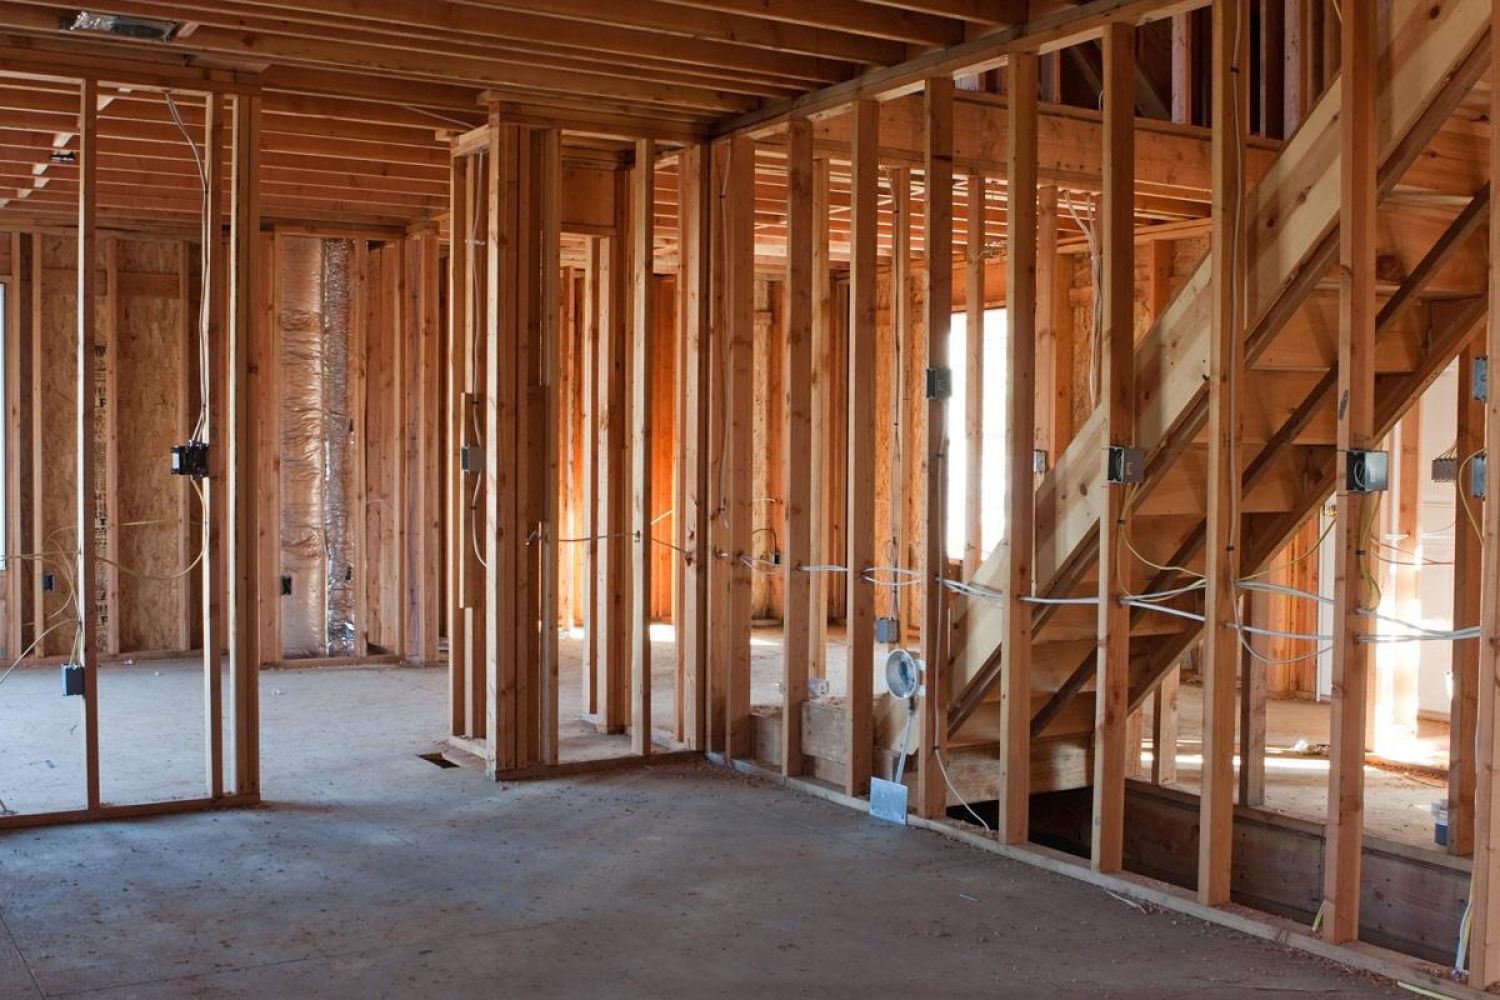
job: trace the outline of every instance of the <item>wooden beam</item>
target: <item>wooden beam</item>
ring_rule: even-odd
[[[785,528],[783,538],[783,632],[782,773],[788,776],[800,774],[802,761],[802,708],[807,697],[809,676],[808,649],[809,640],[808,613],[812,576],[803,568],[812,562],[809,493],[816,470],[811,463],[811,383],[813,368],[813,243],[814,239],[812,125],[805,119],[793,117],[788,126],[786,349],[783,361],[785,457]]]
[[[1111,23],[1103,36],[1104,189],[1101,210],[1103,354],[1099,389],[1108,445],[1127,447],[1134,445],[1134,164],[1135,29],[1125,24]],[[1091,864],[1095,871],[1112,872],[1122,868],[1126,726],[1129,679],[1130,610],[1124,603],[1126,568],[1116,563],[1123,549],[1119,536],[1128,529],[1125,487],[1108,487],[1100,522],[1093,805]]]
[[[1338,454],[1379,447],[1374,424],[1374,338],[1378,306],[1376,283],[1376,212],[1377,196],[1376,102],[1378,45],[1375,8],[1347,5],[1342,23],[1341,202],[1339,235],[1340,316],[1338,354]],[[1349,490],[1343,475],[1337,475],[1337,518],[1333,534],[1336,554],[1330,767],[1321,926],[1324,937],[1335,945],[1358,937],[1363,803],[1364,719],[1369,680],[1369,648],[1363,641],[1367,619],[1359,612],[1369,604],[1368,571],[1371,520],[1377,498]]]
[[[651,602],[653,550],[652,463],[653,433],[650,374],[655,370],[654,291],[654,210],[656,150],[654,141],[642,138],[635,143],[635,163],[631,173],[631,251],[633,271],[632,485],[635,552],[633,563],[631,634],[631,743],[634,754],[647,755],[651,749]]]
[[[878,147],[879,105],[874,101],[855,102],[852,155],[851,259],[849,283],[848,429],[846,533],[847,625],[847,714],[848,756],[844,785],[847,794],[858,796],[867,791],[872,765],[873,733],[874,587],[865,577],[874,565],[875,385],[879,179]]]
[[[925,818],[941,818],[946,814],[947,792],[940,755],[946,733],[948,649],[948,599],[943,580],[948,572],[946,545],[947,422],[948,400],[929,390],[925,409],[923,519],[920,532],[922,543],[920,562],[922,599],[921,638],[925,674],[919,702],[918,812]],[[947,76],[929,78],[925,91],[926,145],[925,151],[927,262],[923,299],[927,371],[936,374],[950,371],[950,338],[952,311],[953,133],[954,82]]]
[[[1009,81],[1013,122],[1008,136],[1007,249],[1007,382],[1009,409],[1006,432],[1007,472],[1004,489],[1006,524],[1002,545],[1006,627],[1001,652],[1001,684],[999,836],[1005,843],[1025,843],[1029,832],[1031,673],[1033,608],[1023,600],[1033,592],[1033,548],[1035,536],[1035,493],[1032,473],[1036,422],[1035,364],[1037,347],[1038,281],[1037,269],[1038,235],[1037,113],[1038,61],[1033,53],[1012,56]]]
[[[85,78],[80,84],[77,228],[77,281],[76,304],[77,326],[76,351],[78,377],[76,387],[75,541],[78,547],[74,594],[80,633],[76,644],[84,675],[83,718],[87,809],[96,810],[100,805],[99,720],[99,653],[94,601],[98,565],[94,529],[100,515],[95,489],[95,401],[100,359],[96,351],[97,155],[97,81]]]
[[[1477,691],[1475,776],[1473,887],[1469,966],[1471,986],[1484,991],[1500,981],[1500,695],[1500,501],[1484,504],[1482,527],[1481,617],[1476,686]],[[1500,257],[1500,200],[1492,199],[1489,234],[1490,247],[1489,318],[1485,352],[1489,358],[1500,358],[1500,275],[1495,274]],[[1485,441],[1489,447],[1500,441],[1500,392],[1489,391],[1485,405]],[[1490,131],[1490,154],[1492,162],[1500,163],[1500,130]],[[1500,115],[1500,89],[1491,88],[1490,116]],[[1492,9],[1490,34],[1500,31],[1500,4]]]
[[[1480,651],[1479,642],[1455,642],[1452,647],[1448,801],[1449,806],[1448,851],[1460,857],[1474,852],[1476,781],[1476,720]],[[1468,496],[1468,486],[1462,475],[1454,485],[1454,514],[1453,629],[1479,627],[1482,614],[1482,501]],[[1473,398],[1473,365],[1479,352],[1473,343],[1459,355],[1457,376],[1454,453],[1460,464],[1484,449],[1485,410],[1483,401]]]
[[[1214,175],[1212,250],[1214,292],[1209,364],[1209,463],[1205,609],[1207,622],[1203,644],[1204,722],[1203,782],[1198,865],[1198,896],[1207,905],[1222,905],[1230,900],[1232,836],[1235,680],[1240,654],[1238,619],[1240,464],[1238,447],[1244,362],[1244,298],[1238,253],[1244,239],[1242,214],[1246,187],[1242,139],[1248,126],[1248,0],[1227,0],[1213,7],[1212,62],[1213,171]]]
[[[256,324],[255,303],[260,257],[260,96],[240,95],[234,98],[232,127],[231,212],[228,367],[226,410],[231,434],[224,443],[229,449],[226,464],[228,472],[227,509],[230,514],[224,548],[229,586],[227,637],[235,755],[233,792],[239,796],[259,797],[259,664],[256,574],[256,463],[255,430],[258,420],[251,381],[251,347]]]

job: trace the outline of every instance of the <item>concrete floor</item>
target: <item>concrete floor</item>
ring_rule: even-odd
[[[0,834],[0,997],[95,995],[105,997],[788,996],[1189,997],[1397,996],[1395,988],[1175,914],[1137,911],[1092,888],[925,833],[884,826],[839,807],[698,763],[497,787],[473,765],[441,770],[415,755],[435,749],[445,716],[445,676],[436,670],[281,671],[264,677],[264,808]],[[173,672],[152,668],[118,682],[138,686],[162,737],[150,744],[176,782],[188,782],[198,759],[167,725],[194,692],[165,697]],[[30,735],[0,727],[0,744]]]

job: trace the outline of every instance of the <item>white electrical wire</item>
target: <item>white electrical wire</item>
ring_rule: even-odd
[[[942,760],[941,746],[934,746],[933,755],[936,760],[946,786],[964,809],[980,824],[987,833],[995,833],[989,825],[958,792],[950,780]]]
[[[797,569],[802,572],[813,573],[842,573],[847,572],[847,567],[839,565],[825,564],[817,564],[813,565],[799,565]]]
[[[190,149],[200,182],[201,200],[200,233],[201,245],[200,260],[199,357],[200,403],[198,416],[190,438],[191,443],[201,443],[203,434],[207,426],[210,376],[209,340],[210,318],[210,296],[207,294],[215,233],[209,190],[210,186],[205,163],[177,107],[173,93],[168,89],[163,93],[169,114]]]
[[[1024,603],[1039,605],[1058,606],[1077,606],[1096,605],[1100,602],[1098,597],[1049,598],[1029,595],[1019,599]]]
[[[1205,615],[1148,601],[1143,601],[1132,598],[1122,598],[1121,603],[1126,606],[1139,607],[1146,610],[1181,618],[1201,623],[1205,621]]]

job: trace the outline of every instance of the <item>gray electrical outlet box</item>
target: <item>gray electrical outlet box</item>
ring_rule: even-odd
[[[1045,474],[1048,470],[1048,452],[1044,449],[1034,449],[1033,454],[1033,472],[1038,475]]]
[[[1481,355],[1474,358],[1472,364],[1472,394],[1474,399],[1478,401],[1487,401],[1488,390],[1488,356]]]
[[[461,447],[460,456],[461,469],[464,473],[477,475],[484,470],[484,451],[479,445],[466,444]]]
[[[1114,485],[1135,484],[1144,482],[1146,461],[1144,449],[1125,446],[1110,446],[1108,450],[1106,476],[1107,482]]]
[[[1388,490],[1389,460],[1387,452],[1374,450],[1351,450],[1347,452],[1346,467],[1346,491],[1365,494]]]
[[[64,697],[84,696],[86,685],[86,675],[82,664],[74,663],[67,663],[62,665],[61,672]]]
[[[944,368],[928,367],[926,371],[926,399],[931,400],[946,400],[952,397],[952,373],[950,368]]]
[[[875,638],[877,642],[888,644],[898,643],[900,639],[900,623],[897,617],[878,617],[875,621]]]
[[[1448,483],[1457,481],[1458,467],[1458,459],[1454,457],[1439,457],[1432,460],[1432,478],[1434,482]]]
[[[1486,481],[1486,456],[1482,454],[1474,457],[1470,462],[1470,490],[1472,498],[1485,499],[1487,486]]]

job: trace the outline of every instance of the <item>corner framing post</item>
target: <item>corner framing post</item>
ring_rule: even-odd
[[[1107,445],[1134,446],[1134,262],[1133,229],[1134,189],[1135,28],[1114,21],[1103,30],[1104,56],[1102,238],[1103,360],[1099,390],[1105,413],[1105,438]],[[1122,868],[1126,745],[1129,674],[1130,609],[1122,603],[1124,569],[1117,564],[1120,535],[1127,530],[1127,495],[1124,487],[1108,485],[1100,520],[1098,635],[1091,852],[1093,870],[1112,873]]]
[[[940,818],[946,814],[947,792],[939,756],[947,734],[947,694],[944,684],[948,663],[947,597],[943,581],[947,568],[945,544],[948,400],[929,387],[926,394],[924,511],[921,557],[921,637],[924,672],[919,703],[920,718],[917,769],[918,785],[917,812],[925,818]],[[927,263],[923,307],[925,311],[926,365],[929,375],[949,370],[952,295],[953,79],[945,76],[928,79],[925,89],[925,158]]]
[[[632,474],[635,550],[631,624],[631,751],[644,756],[651,751],[651,639],[650,635],[652,568],[652,423],[651,375],[655,368],[654,293],[654,224],[655,142],[643,138],[635,143],[635,164],[631,174],[631,252],[633,272]]]
[[[227,504],[230,515],[225,546],[230,593],[228,601],[228,644],[235,755],[235,792],[242,796],[259,797],[259,726],[258,681],[259,667],[256,574],[255,445],[257,416],[251,382],[251,341],[255,324],[254,294],[258,286],[256,270],[260,262],[260,204],[259,197],[261,96],[241,94],[234,98],[232,137],[232,189],[228,364],[226,411],[232,436],[227,440]]]
[[[1002,843],[1025,843],[1029,830],[1032,609],[1024,600],[1032,591],[1035,492],[1032,472],[1036,422],[1035,372],[1037,315],[1038,177],[1038,55],[1029,52],[1012,55],[1009,66],[1011,121],[1007,139],[1007,307],[1009,412],[1005,438],[1009,469],[1004,488],[1007,525],[1002,547],[1005,596],[1005,631],[1001,649],[1000,779],[998,833]]]
[[[1497,739],[1497,724],[1500,720],[1500,500],[1484,504],[1482,527],[1482,594],[1477,686],[1477,748],[1475,762],[1477,793],[1475,801],[1471,936],[1469,969],[1471,986],[1482,991],[1500,981],[1500,838],[1500,743]],[[1489,310],[1486,352],[1491,359],[1500,358],[1500,273],[1500,200],[1491,199]],[[1485,404],[1485,439],[1491,446],[1500,443],[1500,392],[1491,390]],[[1491,130],[1490,159],[1500,164],[1500,130]],[[1500,114],[1500,89],[1491,90],[1491,115]],[[1500,30],[1500,4],[1492,12],[1491,33]]]
[[[449,321],[445,363],[448,442],[442,468],[446,483],[445,500],[447,517],[445,521],[446,631],[448,642],[449,694],[449,729],[452,736],[470,735],[472,711],[465,638],[464,562],[470,543],[467,529],[470,499],[462,468],[461,451],[467,438],[469,395],[467,389],[468,340],[466,335],[469,291],[468,188],[468,160],[454,157],[450,167]]]
[[[874,603],[873,586],[865,577],[874,564],[875,402],[875,364],[879,181],[878,158],[879,102],[862,98],[854,103],[851,160],[852,181],[850,234],[847,493],[846,524],[847,633],[846,696],[847,761],[844,788],[847,795],[862,796],[868,789],[873,757],[873,719]],[[946,227],[932,224],[929,207],[929,231]]]
[[[802,761],[801,718],[809,680],[809,611],[811,580],[803,566],[814,562],[810,549],[810,483],[817,471],[811,464],[811,404],[813,300],[813,155],[812,124],[804,117],[793,117],[788,124],[786,347],[784,359],[784,397],[786,516],[783,550],[784,604],[782,750],[782,773],[788,776],[800,774]]]
[[[95,486],[95,384],[99,363],[95,349],[98,137],[97,130],[97,80],[81,80],[79,115],[79,181],[77,211],[77,399],[76,535],[78,558],[74,592],[80,632],[77,642],[85,683],[83,708],[87,807],[92,811],[100,806],[100,793],[98,681],[99,653],[94,608],[98,569],[93,530],[99,515]],[[35,273],[40,279],[41,269],[39,258]]]
[[[1248,72],[1242,72],[1236,45],[1249,37],[1246,0],[1223,0],[1212,10],[1212,227],[1213,307],[1209,367],[1209,468],[1206,554],[1206,620],[1203,647],[1204,714],[1202,783],[1198,869],[1198,897],[1206,905],[1221,905],[1230,901],[1234,789],[1236,667],[1239,661],[1239,634],[1236,628],[1239,569],[1238,536],[1241,476],[1235,453],[1240,423],[1238,402],[1243,364],[1243,322],[1237,252],[1242,243],[1242,205],[1245,194],[1242,141],[1248,114]],[[1163,748],[1155,746],[1152,754],[1159,758]]]
[[[1374,351],[1376,312],[1376,240],[1377,166],[1375,92],[1378,53],[1375,5],[1345,5],[1341,39],[1342,139],[1339,244],[1340,314],[1338,350],[1338,399],[1337,454],[1341,466],[1350,450],[1378,447],[1374,423]],[[1367,622],[1360,612],[1368,602],[1366,544],[1379,500],[1347,489],[1341,475],[1337,492],[1330,768],[1324,850],[1321,932],[1330,943],[1344,943],[1358,937],[1363,815],[1363,773],[1366,700],[1369,687],[1369,648],[1362,642]]]

